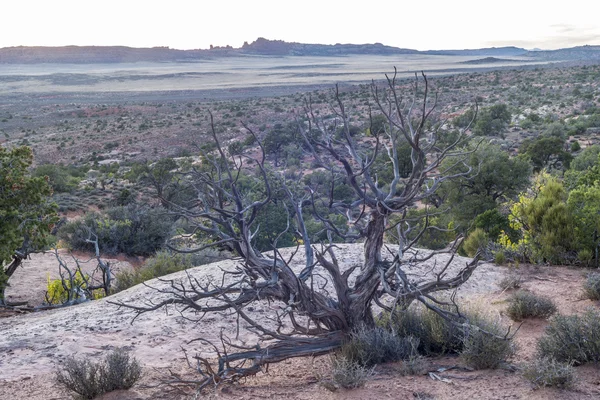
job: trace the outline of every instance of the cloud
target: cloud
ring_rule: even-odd
[[[567,33],[575,32],[579,29],[573,25],[569,24],[554,24],[550,25],[550,28],[557,31],[557,33],[562,33],[566,34]]]

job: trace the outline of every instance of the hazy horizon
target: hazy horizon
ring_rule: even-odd
[[[492,7],[473,0],[430,0],[424,5],[409,3],[400,5],[391,0],[372,0],[365,6],[348,6],[348,2],[307,0],[299,4],[285,4],[272,0],[240,1],[201,3],[196,1],[178,0],[153,2],[112,0],[91,4],[73,0],[22,0],[4,5],[4,14],[9,17],[0,26],[0,47],[29,46],[98,46],[169,47],[175,49],[208,49],[210,45],[240,47],[246,41],[250,42],[259,37],[290,42],[325,44],[348,43],[356,44],[381,43],[390,46],[420,50],[472,49],[491,47],[515,46],[530,49],[538,48],[549,50],[574,46],[600,44],[600,25],[587,0],[571,0],[568,5],[557,6],[536,0],[532,1],[508,0]]]
[[[474,50],[488,48],[498,48],[509,47],[524,48],[525,50],[536,51],[555,50],[563,48],[567,48],[587,45],[592,46],[600,46],[600,43],[588,43],[562,47],[552,49],[533,47],[526,47],[515,44],[492,45],[479,47],[462,48],[458,47],[441,49],[442,48],[418,49],[394,46],[386,43],[377,42],[363,43],[353,43],[349,42],[337,43],[314,43],[291,41],[286,40],[283,42],[292,43],[310,44],[321,45],[369,45],[380,44],[387,46],[422,51],[442,51],[465,50]],[[29,47],[57,48],[64,47],[123,47],[143,49],[156,48],[168,48],[174,50],[208,50],[211,48],[195,48],[185,49],[168,46],[163,46],[159,45],[153,46],[134,46],[119,44],[67,44],[63,45],[27,45],[1,46],[0,48]],[[243,45],[238,46],[224,45],[220,47],[230,46],[235,49],[240,49]],[[271,38],[262,38],[271,41],[278,41],[283,39]],[[254,38],[254,39],[244,41],[250,44],[260,38]]]

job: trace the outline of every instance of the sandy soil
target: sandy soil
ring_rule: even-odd
[[[0,319],[0,399],[61,399],[70,397],[53,384],[53,372],[66,355],[96,357],[117,346],[129,348],[145,368],[141,385],[130,391],[110,394],[105,399],[169,399],[186,397],[165,387],[152,387],[171,369],[193,379],[193,371],[187,369],[182,348],[190,354],[210,354],[208,348],[190,340],[199,337],[216,339],[221,330],[230,337],[236,337],[236,318],[232,315],[211,315],[197,322],[197,316],[173,309],[159,310],[141,315],[132,323],[134,315],[130,310],[119,308],[104,299],[69,308],[9,317]],[[366,398],[421,399],[569,399],[600,398],[600,374],[595,366],[577,367],[580,379],[573,391],[550,389],[535,390],[519,374],[503,370],[466,372],[454,370],[439,374],[449,379],[451,383],[434,381],[427,376],[402,377],[395,370],[400,366],[393,364],[378,366],[374,377],[362,389],[329,391],[317,378],[327,374],[328,357],[291,360],[270,367],[268,373],[219,389],[210,396],[227,399],[281,398],[298,399],[362,399]],[[523,276],[525,289],[554,298],[561,313],[573,313],[598,304],[580,298],[580,290],[584,277],[584,271],[559,267],[522,266],[519,271]],[[509,272],[507,268],[483,262],[468,283],[460,289],[459,296],[469,302],[484,306],[508,324],[512,323],[504,314],[508,292],[502,292],[496,284]],[[522,325],[516,337],[520,349],[515,359],[516,364],[528,361],[534,356],[536,339],[542,334],[546,321],[529,320]],[[162,295],[150,287],[166,287],[164,283],[155,280],[112,296],[109,300],[139,305],[158,300]],[[237,261],[229,260],[189,270],[192,276],[204,281],[221,276],[221,268],[234,269]],[[340,261],[348,267],[360,260],[361,247],[344,244],[339,253]],[[276,304],[258,304],[252,312],[257,319],[266,323]],[[457,357],[443,357],[428,360],[430,370],[461,363]],[[436,263],[417,267],[410,271],[419,275],[443,264],[443,255]],[[31,276],[46,264],[36,257],[25,267]],[[256,338],[250,333],[241,328],[238,343],[251,344]],[[451,268],[458,270],[468,260],[457,257]],[[185,279],[185,273],[170,275],[170,279]],[[294,268],[303,268],[299,261]]]

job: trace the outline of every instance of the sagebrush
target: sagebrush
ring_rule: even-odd
[[[388,327],[399,335],[406,337],[411,336],[418,339],[418,350],[420,354],[427,355],[438,355],[448,353],[456,353],[460,351],[463,343],[460,329],[454,325],[448,323],[436,313],[427,309],[416,307],[412,307],[403,311],[398,311],[391,315],[387,313],[380,314],[378,325]]]
[[[362,327],[352,332],[350,340],[343,345],[339,351],[339,355],[348,360],[364,366],[371,366],[383,363],[410,359],[418,354],[418,348],[419,340],[412,336],[399,336],[396,332],[380,327],[370,328]]]
[[[380,325],[389,327],[400,336],[413,337],[417,339],[419,353],[423,355],[437,355],[449,353],[460,354],[467,364],[477,369],[490,368],[495,368],[513,356],[516,350],[515,345],[510,337],[506,336],[506,330],[498,321],[476,309],[466,310],[463,314],[472,328],[466,329],[455,324],[451,324],[446,321],[438,314],[430,310],[416,307],[397,312],[392,316],[388,313],[383,313],[378,321]]]
[[[470,321],[474,326],[464,337],[463,347],[460,353],[461,357],[466,364],[476,369],[492,369],[497,368],[504,362],[513,357],[516,352],[516,345],[510,338],[505,336],[506,330],[498,321],[490,318],[480,318]]]
[[[522,373],[524,377],[538,387],[546,387],[569,388],[573,386],[576,380],[575,370],[574,369],[572,363],[559,362],[552,358],[548,357],[543,357],[535,360],[526,366]]]
[[[332,356],[332,379],[335,384],[347,389],[354,389],[363,386],[374,373],[374,369],[350,360],[343,356]]]
[[[509,306],[507,309],[507,313],[514,321],[520,321],[526,318],[547,318],[556,313],[557,308],[553,301],[546,297],[537,295],[530,292],[521,290],[513,294],[509,299]]]
[[[102,394],[117,390],[125,390],[131,388],[140,378],[143,370],[135,358],[131,358],[128,352],[122,349],[118,348],[111,352],[100,362],[93,362],[88,359],[77,359],[73,357],[67,357],[56,373],[56,381],[62,386],[70,391],[75,393],[77,398],[84,399],[92,399]]]
[[[561,362],[567,362],[576,365],[600,361],[600,311],[590,308],[580,315],[557,315],[552,318],[543,335],[538,342],[538,353],[540,357],[549,357]]]

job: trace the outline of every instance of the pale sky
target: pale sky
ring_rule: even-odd
[[[122,45],[136,47],[166,46],[179,49],[207,48],[211,45],[240,47],[244,41],[252,42],[259,37],[295,42],[328,44],[343,43],[361,44],[378,42],[392,46],[422,50],[475,48],[511,45],[527,48],[553,49],[587,44],[600,46],[600,5],[593,0],[572,0],[559,2],[555,0],[506,0],[502,1],[446,0],[376,0],[358,1],[304,0],[295,2],[280,0],[168,0],[4,0],[2,6],[2,21],[0,25],[0,46]]]

